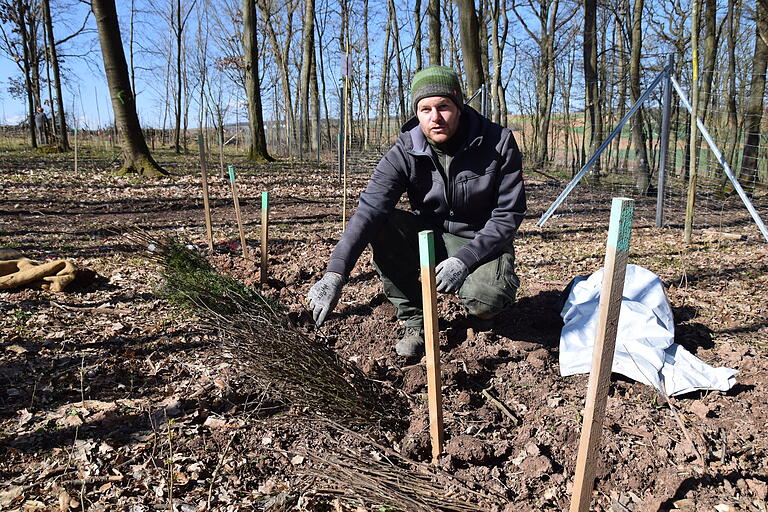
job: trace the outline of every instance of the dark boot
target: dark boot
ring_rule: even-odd
[[[403,335],[397,343],[395,347],[396,352],[399,356],[409,358],[419,357],[424,353],[425,347],[425,343],[422,329],[418,327],[406,326]]]

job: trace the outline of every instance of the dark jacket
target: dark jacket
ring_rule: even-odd
[[[348,276],[366,245],[374,239],[379,228],[393,209],[403,193],[407,192],[412,211],[425,217],[452,234],[473,239],[455,254],[472,271],[482,264],[496,258],[512,241],[526,210],[526,199],[521,168],[521,154],[511,131],[492,122],[466,105],[459,120],[466,135],[466,143],[454,156],[446,172],[447,182],[415,117],[404,125],[400,137],[379,163],[361,196],[357,208],[330,258],[327,270]]]
[[[39,111],[35,113],[34,118],[36,126],[41,128],[46,126],[47,122],[47,117],[45,113]]]

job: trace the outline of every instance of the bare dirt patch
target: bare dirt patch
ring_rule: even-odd
[[[33,290],[0,292],[0,450],[0,509],[158,510],[172,506],[177,510],[327,509],[335,501],[317,458],[350,450],[363,461],[375,452],[357,437],[316,424],[310,411],[287,407],[266,383],[249,380],[238,369],[237,354],[222,354],[214,331],[202,328],[194,315],[175,309],[154,295],[160,270],[117,234],[139,228],[158,234],[171,234],[205,247],[201,192],[194,165],[181,161],[174,169],[183,175],[144,181],[110,176],[107,161],[86,158],[76,176],[67,160],[56,155],[4,153],[0,167],[0,242],[36,259],[71,258],[83,272],[74,289],[61,295]],[[695,446],[689,445],[665,401],[650,387],[613,376],[603,436],[594,510],[713,510],[715,505],[730,505],[733,510],[766,510],[768,401],[766,363],[768,247],[747,227],[743,241],[698,234],[692,247],[683,247],[681,231],[656,229],[641,218],[633,233],[630,261],[648,268],[663,278],[676,318],[676,340],[711,365],[738,368],[738,385],[728,393],[698,392],[672,400]],[[516,306],[501,317],[490,332],[468,323],[456,299],[443,296],[439,300],[446,446],[439,468],[486,493],[464,497],[479,509],[562,510],[568,505],[587,376],[560,377],[558,369],[559,296],[570,279],[602,267],[609,204],[555,219],[542,229],[533,224],[553,196],[533,174],[528,181],[530,212],[516,243],[521,288]],[[250,259],[242,259],[227,183],[216,178],[211,186],[216,250],[210,261],[220,270],[256,287],[287,306],[291,321],[319,342],[327,344],[406,401],[410,411],[401,430],[368,432],[381,446],[419,462],[430,457],[424,364],[405,366],[393,350],[398,331],[393,308],[385,299],[367,253],[359,260],[337,310],[318,332],[304,310],[304,295],[321,274],[341,229],[341,191],[333,168],[286,162],[270,167],[244,167],[238,179]],[[272,202],[268,284],[258,284],[260,191],[269,189]],[[344,500],[337,509],[385,510],[386,502]],[[366,174],[351,178],[353,195],[365,185]]]

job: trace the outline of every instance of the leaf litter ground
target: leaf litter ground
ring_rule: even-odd
[[[341,229],[341,190],[332,167],[285,162],[269,167],[243,167],[238,182],[250,258],[242,259],[227,182],[214,176],[211,185],[216,250],[209,260],[218,271],[236,278],[287,306],[290,324],[318,342],[326,345],[409,406],[401,429],[378,428],[362,434],[319,420],[309,408],[290,407],[273,387],[241,370],[237,351],[223,350],[216,329],[157,297],[161,269],[121,235],[139,228],[159,236],[171,235],[205,247],[201,192],[194,159],[177,160],[174,177],[147,181],[110,176],[106,159],[83,157],[77,175],[64,157],[10,151],[0,156],[2,246],[16,248],[32,259],[72,258],[82,272],[70,291],[60,294],[26,290],[0,292],[0,450],[0,510],[282,510],[387,510],[392,474],[375,462],[399,460],[395,467],[424,468],[430,455],[424,363],[406,365],[393,352],[398,326],[366,252],[356,267],[336,312],[321,330],[315,330],[303,306],[307,290],[319,277]],[[699,391],[667,402],[652,389],[614,375],[610,390],[593,506],[595,510],[765,510],[768,491],[766,362],[768,248],[751,227],[729,229],[749,236],[739,240],[699,232],[688,249],[678,229],[657,229],[640,216],[633,234],[630,262],[649,268],[663,278],[676,318],[676,340],[711,365],[738,368],[738,385],[727,393]],[[594,208],[556,217],[542,229],[533,225],[556,190],[532,174],[528,181],[530,212],[516,243],[521,288],[516,306],[501,317],[492,331],[478,331],[467,322],[455,298],[439,297],[446,445],[435,482],[471,510],[562,510],[568,506],[587,378],[558,376],[559,299],[569,280],[602,267],[610,197]],[[260,191],[271,191],[271,230],[268,283],[259,284]],[[367,181],[367,170],[351,176],[351,195],[356,196]],[[405,495],[426,482],[411,479],[398,490]]]

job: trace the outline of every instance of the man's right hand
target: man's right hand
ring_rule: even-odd
[[[333,272],[327,272],[310,290],[307,296],[309,306],[312,311],[314,321],[318,327],[323,323],[326,317],[335,307],[340,297],[345,280],[340,274]]]

